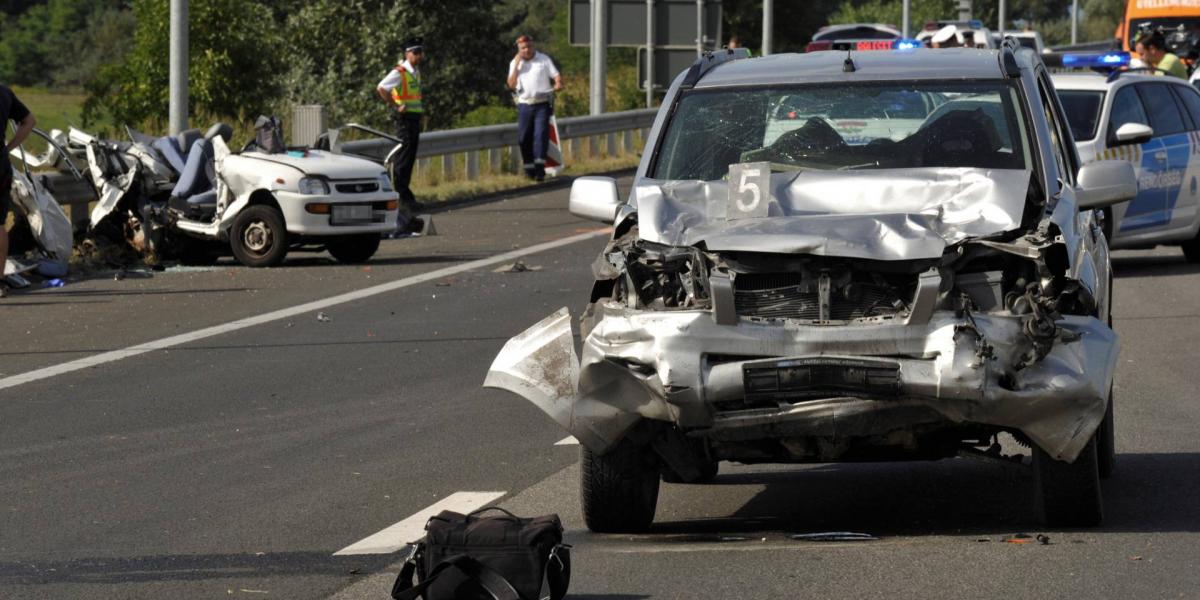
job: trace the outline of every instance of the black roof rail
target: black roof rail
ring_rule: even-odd
[[[688,71],[681,85],[681,89],[691,89],[709,71],[719,65],[732,60],[750,58],[749,49],[745,48],[727,49],[705,52],[695,61]]]
[[[999,57],[1001,70],[1010,78],[1016,78],[1020,77],[1021,71],[1015,55],[1021,48],[1017,39],[1007,36],[1001,41]]]

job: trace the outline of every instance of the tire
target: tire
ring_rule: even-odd
[[[599,533],[636,533],[646,531],[652,523],[656,507],[660,483],[656,457],[649,447],[637,447],[628,442],[623,442],[602,456],[594,453],[585,447],[581,448],[581,502],[584,519],[589,530]]]
[[[1111,478],[1115,469],[1115,459],[1114,398],[1110,391],[1106,412],[1096,434],[1097,456],[1097,465],[1099,478]]]
[[[239,262],[246,266],[253,268],[275,266],[281,263],[285,259],[288,249],[288,238],[283,216],[278,209],[265,205],[255,205],[246,208],[236,217],[230,232],[230,241],[232,252]]]
[[[353,264],[366,262],[376,253],[380,245],[381,237],[377,234],[349,236],[326,244],[327,249],[332,256],[341,263]]]
[[[1039,516],[1042,522],[1049,526],[1088,527],[1100,524],[1103,518],[1103,504],[1099,480],[1096,436],[1093,436],[1073,463],[1055,460],[1035,444],[1033,448],[1033,464],[1035,480],[1036,500]]]

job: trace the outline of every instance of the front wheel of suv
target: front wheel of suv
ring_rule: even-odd
[[[655,454],[647,447],[638,447],[627,439],[605,454],[596,454],[585,447],[581,448],[581,501],[584,520],[589,530],[599,533],[634,533],[646,531],[652,523],[657,503],[660,481]]]
[[[1055,459],[1035,444],[1033,448],[1033,463],[1038,512],[1043,523],[1052,526],[1081,527],[1100,525],[1103,517],[1102,497],[1099,479],[1097,444],[1094,434],[1074,462],[1069,463]]]

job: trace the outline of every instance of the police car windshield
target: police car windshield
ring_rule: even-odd
[[[1015,89],[1005,83],[941,82],[908,82],[864,85],[831,84],[786,88],[698,90],[682,96],[658,152],[654,176],[660,179],[718,180],[727,175],[729,164],[768,161],[776,171],[804,169],[879,169],[925,167],[963,167],[1025,169],[1031,164]]]
[[[1095,136],[1105,92],[1097,91],[1059,90],[1058,94],[1075,140],[1080,141],[1092,140]]]

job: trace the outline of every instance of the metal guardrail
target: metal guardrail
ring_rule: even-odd
[[[418,151],[418,158],[425,158],[500,149],[516,146],[518,142],[516,123],[428,132],[421,134]],[[608,135],[642,129],[648,129],[652,124],[658,109],[641,109],[607,114],[556,119],[561,140],[576,139],[601,135]],[[342,142],[334,145],[335,151],[364,157],[381,162],[396,145],[395,139],[378,138],[374,139]],[[615,141],[610,137],[609,142],[610,150],[614,150]],[[468,156],[468,173],[471,161]]]

